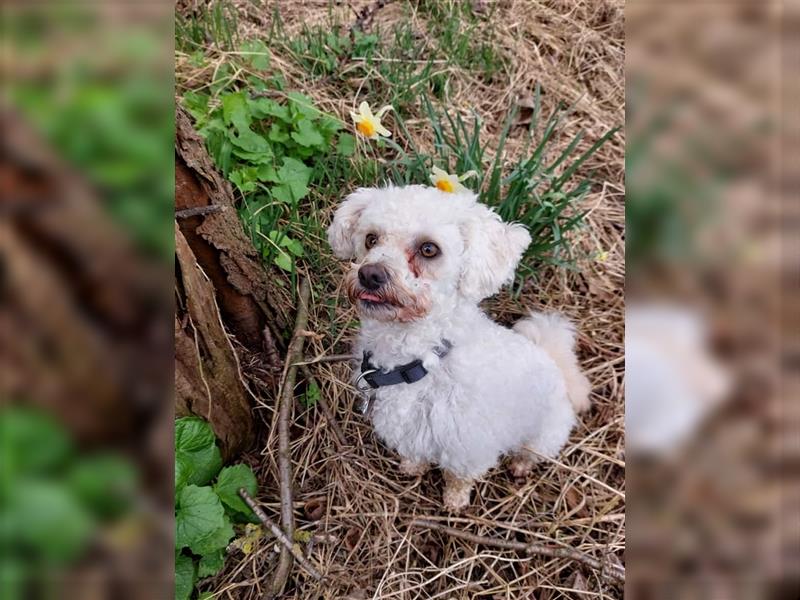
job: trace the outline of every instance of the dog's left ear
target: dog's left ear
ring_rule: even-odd
[[[530,234],[523,225],[504,223],[496,213],[484,205],[476,203],[470,208],[470,214],[461,227],[465,245],[464,260],[458,289],[465,297],[478,301],[497,293],[503,285],[511,281],[519,261],[531,241]]]
[[[370,188],[360,188],[345,199],[335,211],[333,220],[327,231],[328,240],[335,256],[340,259],[352,259],[355,255],[355,249],[352,237],[362,213],[370,201],[375,190]]]

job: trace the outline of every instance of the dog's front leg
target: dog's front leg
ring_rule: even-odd
[[[406,458],[402,458],[399,467],[399,469],[402,474],[414,477],[422,476],[430,470],[430,464],[426,462],[418,462]]]
[[[444,474],[444,479],[445,487],[443,495],[443,503],[445,508],[449,510],[456,511],[464,508],[469,505],[471,492],[475,481],[471,479],[463,479],[458,477],[445,469]]]

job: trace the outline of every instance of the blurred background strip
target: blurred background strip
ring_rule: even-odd
[[[10,600],[26,598],[166,598],[172,595],[172,366],[173,144],[172,7],[166,3],[104,2],[11,2],[2,5],[2,157],[0,161],[0,265],[0,438],[2,442],[0,481],[0,597]]]
[[[626,590],[632,598],[797,598],[800,593],[800,484],[797,467],[800,457],[797,374],[798,193],[796,112],[798,15],[797,2],[655,2],[631,0],[626,7],[627,76],[626,227],[626,422],[629,498]]]

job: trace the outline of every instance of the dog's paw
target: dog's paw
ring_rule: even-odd
[[[423,476],[430,468],[429,464],[417,462],[407,459],[402,459],[399,466],[399,469],[402,474],[413,477]]]
[[[466,508],[470,503],[471,487],[447,487],[443,494],[443,504],[445,509],[452,512],[459,512]]]
[[[512,477],[516,480],[522,479],[523,480],[529,476],[537,462],[535,458],[531,456],[522,454],[515,454],[510,459],[508,463],[508,470]]]
[[[566,379],[568,396],[573,407],[576,413],[582,413],[588,411],[591,406],[590,393],[591,395],[591,385],[586,375],[581,372],[576,368],[573,372],[568,375]]]
[[[473,480],[469,479],[460,479],[445,471],[444,477],[445,485],[443,495],[443,504],[445,509],[450,511],[457,512],[467,507],[470,503],[470,498],[473,487]]]

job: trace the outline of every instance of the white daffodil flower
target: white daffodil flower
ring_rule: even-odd
[[[381,118],[390,110],[394,110],[391,105],[385,106],[378,111],[377,114],[373,114],[367,102],[362,102],[358,108],[358,113],[352,112],[350,113],[355,125],[357,132],[368,139],[377,139],[379,136],[390,137],[392,133],[382,125]]]
[[[460,183],[469,178],[477,175],[477,171],[471,170],[460,176],[449,173],[438,167],[434,166],[430,178],[433,185],[439,190],[450,193],[460,193],[466,191],[470,191]]]

